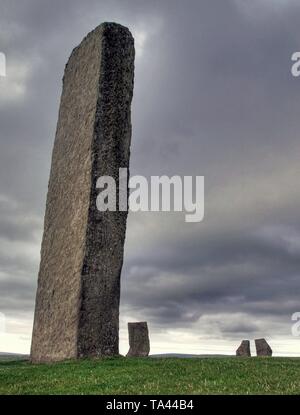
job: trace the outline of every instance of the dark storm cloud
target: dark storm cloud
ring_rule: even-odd
[[[290,326],[290,317],[299,307],[299,277],[300,257],[299,232],[296,228],[282,227],[250,229],[229,226],[226,231],[222,230],[220,222],[220,229],[213,230],[207,224],[207,232],[201,232],[201,224],[198,232],[186,238],[181,234],[181,238],[172,237],[168,240],[154,240],[153,245],[147,247],[147,255],[143,256],[138,251],[127,263],[124,273],[125,282],[123,301],[125,309],[134,306],[135,312],[150,321],[155,325],[167,327],[171,326],[186,327],[186,321],[192,322],[208,314],[226,313],[233,315],[243,313],[251,319],[261,318],[265,323],[265,331],[270,325],[270,316],[278,321],[284,321],[286,326]],[[249,321],[237,321],[234,325],[246,327]],[[219,326],[225,334],[226,330]],[[227,336],[231,333],[227,329]]]
[[[11,312],[33,308],[42,222],[53,141],[56,125],[63,70],[71,51],[91,29],[102,21],[114,20],[129,26],[135,35],[138,52],[136,63],[131,170],[132,174],[168,174],[204,175],[206,188],[205,218],[203,224],[186,224],[183,217],[148,214],[130,215],[122,287],[122,309],[124,315],[143,316],[154,327],[187,327],[199,322],[206,328],[211,324],[210,315],[225,314],[229,317],[218,327],[227,336],[257,332],[268,326],[284,332],[283,324],[298,307],[300,251],[299,132],[299,81],[290,75],[291,54],[300,49],[300,6],[294,1],[283,2],[230,0],[178,1],[76,1],[47,1],[27,0],[20,2],[2,0],[0,18],[0,50],[6,52],[8,63],[7,85],[0,83],[0,138],[1,142],[0,165],[0,225],[1,275],[0,308]],[[16,254],[11,256],[12,244],[16,246]]]

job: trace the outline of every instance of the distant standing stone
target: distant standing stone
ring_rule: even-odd
[[[248,340],[243,340],[241,343],[241,344],[236,351],[236,356],[243,357],[251,357],[250,345],[250,341]]]
[[[145,357],[149,355],[150,350],[150,346],[148,329],[147,322],[136,322],[134,323],[128,323],[129,340],[129,344],[130,348],[127,354],[128,357]]]
[[[256,339],[255,341],[257,356],[272,356],[272,349],[264,338],[260,339]]]

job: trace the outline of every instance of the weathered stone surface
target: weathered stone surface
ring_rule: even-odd
[[[272,349],[264,338],[260,338],[262,339],[255,339],[255,343],[256,347],[257,356],[272,356]]]
[[[243,340],[240,345],[236,351],[236,356],[245,357],[249,357],[251,356],[250,345],[250,341],[248,340]]]
[[[135,322],[133,323],[128,323],[129,340],[129,344],[130,348],[127,354],[128,357],[145,357],[149,355],[150,350],[150,346],[148,329],[147,322]]]
[[[96,206],[96,181],[99,176],[109,175],[117,179],[119,167],[129,168],[131,132],[131,103],[133,91],[134,59],[134,41],[128,29],[115,23],[104,23],[87,35],[79,46],[73,50],[65,69],[58,122],[53,152],[48,190],[37,293],[31,352],[31,360],[36,361],[51,361],[84,356],[118,355],[119,325],[120,275],[122,268],[127,212],[99,212]]]

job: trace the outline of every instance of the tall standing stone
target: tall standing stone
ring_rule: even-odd
[[[255,339],[255,343],[256,347],[257,356],[272,356],[272,349],[264,338],[260,338],[262,339]]]
[[[243,340],[240,345],[236,351],[236,356],[241,357],[251,357],[250,345],[250,341],[248,340]]]
[[[115,23],[103,23],[85,37],[79,46],[74,49],[66,66],[51,168],[48,190],[37,293],[31,352],[31,361],[50,361],[87,356],[118,355],[119,325],[120,275],[122,270],[127,211],[99,212],[96,206],[97,191],[96,186],[97,177],[107,175],[114,177],[119,188],[118,179],[119,168],[129,168],[131,132],[131,103],[133,91],[134,63],[134,41],[128,29]]]

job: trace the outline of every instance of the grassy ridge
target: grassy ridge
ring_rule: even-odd
[[[300,394],[300,359],[294,358],[208,358],[182,359],[172,358],[164,359],[140,358],[120,358],[109,359],[70,361],[60,363],[35,365],[25,361],[0,361],[0,394]]]

